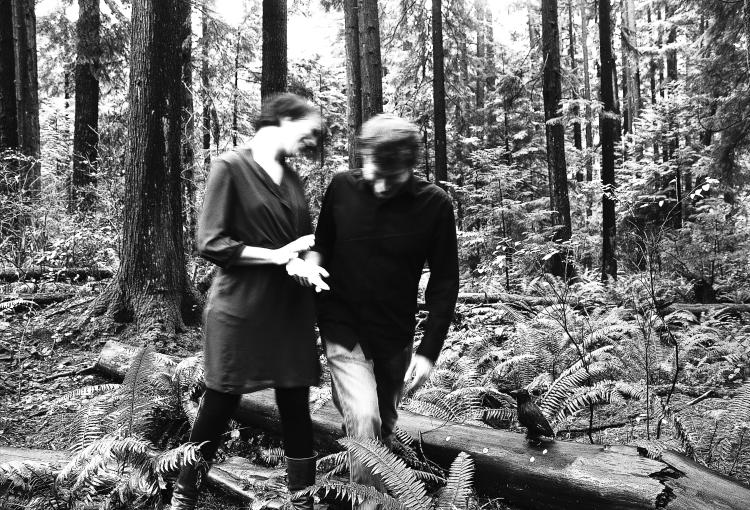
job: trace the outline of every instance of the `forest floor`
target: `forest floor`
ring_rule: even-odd
[[[72,325],[80,322],[92,298],[91,293],[39,310],[15,311],[0,308],[0,438],[0,446],[51,449],[65,448],[65,428],[59,427],[61,418],[73,416],[74,403],[62,404],[65,395],[87,386],[112,382],[92,369],[104,344],[112,339],[138,345],[137,338],[123,336],[121,327],[104,319],[90,330],[97,333],[88,335],[85,325],[80,335],[71,335]],[[589,414],[574,418],[558,429],[558,439],[603,444],[635,444],[647,438],[646,419],[642,403],[630,402],[626,404],[596,407],[593,417],[594,432],[588,437]],[[694,431],[709,431],[712,417],[725,410],[742,381],[736,377],[729,381],[725,376],[723,386],[713,383],[714,394],[704,395],[705,384],[680,384],[671,401],[672,408],[681,411],[681,419]],[[460,352],[466,342],[467,333],[509,325],[503,314],[477,306],[459,305],[458,314],[462,323],[456,326],[446,342],[446,349]],[[255,430],[241,430],[225,450],[230,454],[264,451],[271,451],[280,446],[280,438]],[[200,330],[194,327],[173,341],[156,346],[157,351],[181,357],[193,355],[201,348]],[[215,492],[205,491],[200,508],[208,510],[246,508],[241,502]],[[481,500],[481,509],[511,509],[502,500]],[[680,441],[665,439],[664,446],[681,450]],[[506,427],[520,432],[515,423],[505,423]],[[654,426],[652,422],[649,437],[654,438]],[[187,431],[186,426],[179,432],[184,437]],[[672,436],[671,432],[663,435],[662,439]]]

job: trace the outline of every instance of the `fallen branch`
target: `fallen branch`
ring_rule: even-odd
[[[96,280],[100,280],[112,277],[114,273],[109,269],[80,267],[64,268],[44,267],[36,266],[31,268],[20,270],[0,270],[0,282],[6,282],[6,283],[30,279],[60,282],[61,281],[85,281],[89,278]]]
[[[82,368],[74,369],[50,375],[39,380],[38,382],[42,383],[46,383],[59,378],[71,376],[81,375],[88,374],[93,372],[97,369],[96,365],[93,365]]]
[[[606,446],[559,441],[529,444],[521,434],[445,421],[401,411],[398,426],[415,438],[420,438],[426,453],[444,465],[449,465],[460,451],[465,451],[474,459],[476,467],[476,487],[489,497],[500,496],[524,508],[545,509],[575,508],[580,509],[631,509],[656,508],[658,501],[662,508],[714,508],[741,509],[750,508],[750,490],[727,477],[705,470],[692,461],[677,455],[679,469],[666,461],[643,458],[634,447]],[[273,390],[266,390],[243,396],[234,417],[242,422],[276,432],[281,428]],[[114,378],[122,379],[137,349],[110,340],[104,347],[97,362],[98,369]],[[341,416],[330,401],[313,412],[312,419],[318,443],[330,443],[341,436]],[[167,373],[176,365],[177,358],[159,354],[157,361]]]

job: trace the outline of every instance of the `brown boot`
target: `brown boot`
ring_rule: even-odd
[[[316,464],[316,456],[305,458],[294,458],[286,457],[287,469],[287,483],[291,496],[291,501],[292,507],[296,510],[313,510],[314,508],[312,496],[294,497],[294,493],[312,485],[315,483]]]

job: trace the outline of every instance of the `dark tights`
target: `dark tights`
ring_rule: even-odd
[[[275,388],[277,404],[281,418],[282,432],[285,453],[288,457],[304,458],[313,456],[313,440],[312,425],[309,410],[309,387],[297,387],[293,388]],[[212,461],[221,442],[221,436],[225,433],[228,422],[240,401],[241,395],[223,393],[208,388],[204,395],[188,441],[195,443],[208,442],[201,447],[201,452],[207,463]],[[184,469],[179,476],[181,481],[188,482],[189,473]]]

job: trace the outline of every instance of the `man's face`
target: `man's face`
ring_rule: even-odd
[[[312,114],[300,119],[294,120],[287,118],[282,118],[280,122],[280,131],[282,134],[282,150],[285,156],[294,156],[299,154],[301,150],[307,147],[314,147],[317,143],[321,128],[321,117],[317,114]]]
[[[394,196],[398,191],[408,180],[412,173],[411,169],[405,169],[394,172],[392,171],[384,173],[375,162],[373,155],[366,153],[363,157],[363,162],[362,175],[363,179],[371,184],[374,195],[378,198],[384,199]]]

